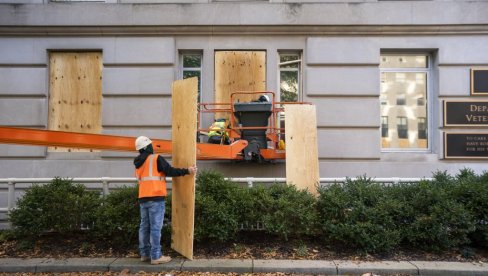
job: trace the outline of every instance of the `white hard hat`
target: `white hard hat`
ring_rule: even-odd
[[[135,146],[136,150],[139,150],[144,148],[152,143],[152,142],[148,137],[144,136],[139,136],[135,141]]]
[[[270,100],[268,95],[262,95],[258,100],[261,102],[269,102]]]

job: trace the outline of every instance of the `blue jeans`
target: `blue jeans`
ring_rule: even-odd
[[[159,259],[162,255],[160,240],[161,240],[161,231],[163,224],[164,215],[165,211],[165,200],[161,201],[149,201],[140,203],[140,213],[141,219],[139,231],[139,245],[140,255],[143,256],[149,257],[153,260]]]

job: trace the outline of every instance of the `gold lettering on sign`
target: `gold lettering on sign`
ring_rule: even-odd
[[[468,122],[488,122],[488,116],[476,115],[465,115]]]
[[[473,112],[488,112],[488,106],[484,105],[476,105],[472,104],[471,106],[470,104],[470,111]]]

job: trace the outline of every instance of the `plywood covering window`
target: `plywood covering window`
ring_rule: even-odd
[[[215,51],[215,103],[230,103],[231,94],[240,91],[262,91],[266,90],[266,51]],[[245,102],[257,99],[260,95],[242,95],[232,99],[235,101]]]
[[[102,80],[102,54],[99,52],[52,52],[50,55],[50,65],[49,110],[49,130],[89,133],[101,133],[101,127]],[[64,152],[69,151],[83,152],[91,150],[74,149],[55,147],[50,147],[47,151],[54,152]]]

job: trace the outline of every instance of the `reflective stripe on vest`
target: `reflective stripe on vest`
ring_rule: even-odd
[[[155,159],[157,165],[157,161],[158,155],[154,154],[149,156],[149,176],[140,178],[139,180],[141,181],[145,181],[154,180],[164,181],[166,179],[163,177],[157,176],[153,176],[154,162]]]
[[[164,173],[157,171],[157,164],[158,154],[153,154],[148,156],[143,165],[136,170],[136,175],[139,181],[139,198],[145,197],[166,196],[166,184],[165,177]]]

